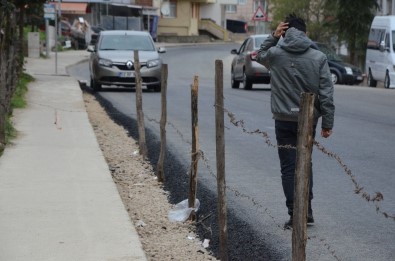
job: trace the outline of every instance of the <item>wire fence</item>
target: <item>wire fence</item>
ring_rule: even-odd
[[[364,187],[360,185],[352,171],[344,162],[339,155],[329,150],[317,141],[315,139],[314,145],[318,150],[328,157],[336,161],[338,165],[342,168],[344,172],[350,179],[354,186],[354,193],[361,196],[366,202],[373,202],[377,212],[385,217],[395,221],[395,215],[391,215],[381,209],[380,202],[384,199],[384,195],[380,191],[372,195],[365,191]],[[270,148],[276,149],[280,148],[292,149],[296,149],[296,147],[290,145],[280,146],[272,142],[272,139],[268,133],[259,129],[251,130],[247,129],[244,120],[238,119],[235,114],[225,108],[221,108],[227,116],[229,123],[239,130],[244,134],[251,135],[256,135],[262,138],[264,143]],[[230,192],[237,198],[248,200],[255,209],[260,213],[267,215],[279,229],[283,229],[282,223],[278,221],[269,208],[265,207],[260,201],[250,195],[242,192],[236,187],[226,185],[226,189]],[[218,178],[215,172],[203,150],[199,149],[197,156],[196,161],[201,161],[212,178]],[[315,237],[308,237],[308,240],[317,240],[336,260],[342,260],[337,256],[336,252],[330,244],[325,238]],[[74,113],[84,112],[86,111],[70,110],[42,104],[38,104],[36,105],[48,107],[54,109],[54,123],[58,129],[62,127],[59,124],[59,119],[58,112],[62,111]],[[181,141],[189,146],[193,144],[176,125],[170,121],[167,121],[167,126],[171,127],[179,137]],[[144,114],[144,118],[148,121],[159,125],[161,120],[149,117],[148,115]],[[213,214],[209,214],[208,216],[202,217],[198,224],[204,226],[203,221]],[[107,112],[110,117],[120,113]],[[211,234],[212,232],[210,227],[204,227]],[[189,167],[186,174],[187,174],[191,171]],[[131,126],[123,126],[127,128]]]
[[[354,187],[354,193],[361,196],[366,202],[373,202],[377,212],[385,217],[395,221],[395,215],[391,215],[381,209],[380,202],[384,199],[384,195],[380,191],[372,195],[365,191],[364,187],[359,184],[356,177],[348,166],[344,162],[339,155],[329,150],[317,141],[315,139],[314,145],[318,150],[328,157],[336,161],[353,183]],[[221,108],[223,112],[227,117],[229,121],[235,128],[240,130],[243,134],[252,135],[256,135],[262,138],[264,143],[270,148],[276,149],[280,148],[293,149],[297,148],[291,145],[279,146],[272,141],[272,139],[268,133],[259,129],[251,130],[247,129],[244,120],[236,118],[236,115],[226,108]],[[239,188],[227,185],[226,184],[226,189],[230,192],[237,198],[248,200],[256,209],[258,211],[268,216],[279,229],[283,229],[282,225],[271,212],[269,208],[265,207],[260,201],[248,194],[241,192]],[[213,178],[217,179],[217,175],[210,164],[210,160],[206,156],[203,150],[199,149],[195,158],[196,162],[200,160]],[[182,142],[186,144],[190,147],[192,143],[177,126],[170,121],[167,121],[166,125],[171,127],[177,134],[180,138]],[[308,237],[309,240],[316,239],[323,245],[336,260],[340,260],[335,251],[327,241],[327,239],[315,237]],[[45,106],[53,108],[55,113],[55,118],[54,123],[57,128],[61,128],[59,122],[58,111],[78,112],[82,112],[77,110],[72,111],[67,109],[57,108],[43,104],[38,104],[41,106]],[[160,120],[158,119],[152,118],[144,114],[145,119],[158,125],[160,125]],[[198,222],[204,227],[203,221],[209,217],[208,215]],[[211,228],[206,226],[206,230],[211,234]],[[110,116],[114,116],[112,112],[107,112]],[[191,170],[189,166],[187,173],[188,174]],[[217,107],[214,103],[214,108]],[[127,128],[129,126],[123,126]],[[191,167],[194,163],[190,165]]]

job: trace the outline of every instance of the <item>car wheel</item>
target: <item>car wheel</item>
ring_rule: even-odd
[[[249,90],[253,89],[252,88],[252,83],[251,81],[247,76],[244,70],[243,75],[243,81],[244,89]]]
[[[377,85],[377,81],[373,79],[373,77],[370,70],[369,71],[367,81],[369,87],[376,87]]]
[[[102,88],[101,84],[97,83],[91,76],[90,84],[91,88],[95,91],[99,91],[103,89]]]
[[[337,74],[335,72],[331,71],[331,76],[333,85],[334,84],[338,84],[339,82],[339,78]]]
[[[231,87],[235,89],[239,88],[240,82],[236,80],[234,74],[233,69],[231,72]]]
[[[390,80],[388,71],[387,70],[384,81],[384,86],[385,88],[389,88],[390,84]]]

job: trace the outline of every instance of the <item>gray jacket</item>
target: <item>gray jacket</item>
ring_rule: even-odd
[[[305,34],[305,33],[294,28],[287,29],[285,37],[281,41],[271,35],[262,43],[257,58],[257,62],[267,67],[271,72],[271,108],[274,119],[286,121],[298,121],[300,97],[302,92],[310,92],[316,95],[315,101],[314,119],[316,124],[320,116],[322,116],[322,128],[333,128],[335,105],[334,107],[333,98],[334,89],[326,56],[321,51],[311,48],[312,42]]]

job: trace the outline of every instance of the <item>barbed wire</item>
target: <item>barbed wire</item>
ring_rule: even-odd
[[[376,212],[382,215],[386,218],[391,219],[395,221],[395,214],[391,215],[386,212],[381,210],[379,203],[384,200],[384,195],[380,192],[376,192],[372,195],[364,190],[364,187],[360,186],[351,170],[343,161],[340,156],[333,152],[327,149],[321,144],[317,141],[315,139],[313,143],[316,148],[324,154],[333,159],[342,167],[344,171],[350,178],[354,186],[354,193],[361,196],[365,200],[368,202],[373,202],[376,208]],[[246,128],[243,120],[238,120],[235,115],[227,109],[223,107],[222,109],[228,117],[231,124],[238,128],[241,128],[243,133],[254,135],[260,135],[268,146],[274,148],[296,149],[296,146],[286,145],[277,145],[272,142],[268,133],[264,131],[258,129],[251,131]],[[75,113],[81,112],[82,113],[86,113],[86,110],[72,110],[61,108],[47,104],[37,103],[31,102],[34,104],[41,106],[50,108],[54,110],[55,114],[55,121],[54,123],[58,129],[61,129],[60,120],[58,113],[59,111]],[[186,139],[181,131],[178,130],[175,125],[170,122],[166,123],[173,128],[182,139],[185,143],[191,144],[191,142]],[[145,115],[145,118],[150,121],[159,124],[161,123],[157,120],[149,117]],[[106,112],[109,114],[116,114],[120,115],[122,113]],[[231,188],[228,189],[232,190]]]
[[[364,188],[359,185],[355,177],[350,169],[337,154],[332,152],[327,149],[317,141],[314,141],[314,144],[320,152],[337,161],[339,165],[343,168],[345,172],[350,178],[355,187],[354,192],[359,195],[368,202],[375,202],[376,211],[385,217],[395,220],[395,215],[390,215],[382,210],[378,204],[385,198],[381,192],[377,192],[372,196],[364,190]],[[243,133],[254,135],[260,135],[264,140],[268,147],[277,148],[296,149],[296,146],[286,145],[279,146],[271,141],[270,135],[266,132],[258,129],[251,131],[246,128],[243,120],[238,120],[234,114],[225,108],[221,108],[224,112],[228,116],[230,123],[236,127],[241,129]],[[277,227],[283,229],[283,225],[279,224],[268,208],[265,207],[254,198],[244,193],[240,192],[237,188],[226,185],[226,189],[232,192],[237,197],[249,200],[258,211],[269,216]],[[209,159],[205,155],[203,151],[199,149],[197,160],[201,159],[209,174],[216,179],[217,177],[215,173],[212,169],[209,163]],[[86,113],[86,110],[72,110],[64,109],[49,105],[38,103],[34,103],[37,105],[48,107],[55,110],[55,119],[57,119],[58,111],[73,112],[71,113],[79,112]],[[182,141],[190,145],[192,144],[175,125],[168,121],[167,124],[173,128],[180,137]],[[336,253],[326,241],[325,239],[318,239],[336,260],[340,260]],[[150,117],[145,114],[144,116],[148,121],[160,124],[159,120]],[[123,115],[123,113],[106,111],[108,115]],[[308,237],[309,240],[318,237]],[[103,112],[98,112],[90,111],[93,113],[101,113]],[[187,172],[187,175],[190,171],[190,166]],[[57,124],[59,120],[55,120]]]
[[[247,194],[241,192],[236,188],[225,184],[226,189],[231,192],[236,196],[234,197],[243,198],[249,200],[259,213],[266,214],[279,229],[285,230],[282,224],[280,224],[271,212],[269,208],[265,207],[260,203],[253,197]],[[209,163],[209,159],[205,155],[203,150],[199,149],[197,153],[197,157],[195,162],[189,165],[185,174],[188,175],[192,169],[191,170],[191,166],[201,160],[211,176],[217,180],[217,176],[211,167]],[[335,259],[339,261],[342,260],[336,255],[336,251],[332,249],[332,246],[328,243],[326,239],[318,239],[318,242],[322,244]],[[182,141],[188,143],[189,145],[193,144],[188,140],[186,139],[182,133],[173,123],[167,122],[179,135]],[[206,231],[206,233],[212,234],[211,227],[204,225],[203,220],[199,222]],[[269,134],[268,136],[266,132],[265,138],[267,136],[268,145],[272,147],[280,147],[270,142]],[[159,123],[159,121],[155,119],[149,117],[145,115],[148,121]],[[238,122],[238,126],[243,126],[242,128],[245,130],[243,121],[234,121]],[[289,145],[281,146],[282,147],[292,149],[297,149]],[[317,239],[317,237],[308,237],[308,240]],[[233,117],[232,119],[235,120],[236,119],[232,113]],[[256,131],[251,133],[257,133]],[[211,217],[211,214],[207,215]]]
[[[226,185],[226,189],[239,198],[249,200],[259,213],[266,214],[279,229],[284,230],[283,225],[280,223],[278,221],[271,212],[269,208],[265,207],[253,197],[245,193],[240,192],[237,188],[232,186]],[[203,165],[205,166],[211,176],[215,179],[217,179],[217,176],[210,165],[209,160],[206,156],[203,150],[200,149],[197,153],[198,157],[197,156],[196,161],[202,160]],[[167,121],[167,125],[172,127],[173,129],[178,135],[183,142],[191,146],[192,142],[187,138],[186,138],[182,131],[179,130],[176,125],[169,121]],[[326,239],[318,239],[319,243],[323,244],[323,246],[336,260],[340,261],[339,257],[337,257],[336,253]],[[204,220],[213,215],[213,213],[209,213],[208,215],[198,222],[206,232],[205,233],[212,235],[212,231],[211,227],[206,226],[203,222]],[[245,132],[248,132],[244,125],[244,121],[237,121],[234,115],[228,111],[224,109],[224,112],[227,112],[231,117],[236,126],[242,127]],[[266,133],[261,133],[266,139],[266,143],[271,147],[277,148],[278,146],[272,143],[268,134]],[[150,122],[154,122],[156,124],[160,124],[160,121],[154,118],[149,117],[147,114],[144,114],[145,119]],[[123,115],[122,113],[116,112],[110,112],[107,110],[108,115]],[[190,164],[187,168],[185,175],[189,176],[192,164]],[[289,145],[281,146],[282,147],[292,149],[297,149]],[[261,131],[257,130],[249,133],[253,134],[257,134]],[[308,237],[309,240],[317,239],[317,237]],[[133,126],[130,124],[125,125],[124,127]]]
[[[353,175],[351,170],[336,153],[332,152],[327,149],[321,144],[318,141],[314,140],[313,143],[317,148],[321,152],[331,158],[337,161],[339,165],[343,168],[344,172],[349,176],[354,186],[354,193],[359,195],[368,202],[375,202],[376,212],[382,214],[386,218],[392,218],[395,222],[395,215],[390,215],[380,209],[379,203],[385,198],[381,192],[377,192],[373,195],[371,195],[367,192],[358,183],[356,179],[355,175]],[[277,148],[296,149],[296,146],[287,145],[283,145],[279,146],[272,143],[269,136],[267,132],[257,129],[253,131],[249,131],[245,126],[243,120],[237,120],[234,114],[225,108],[222,108],[224,112],[228,115],[230,122],[235,126],[242,129],[243,132],[248,134],[255,135],[253,134],[261,135],[264,139],[266,144],[270,147]]]

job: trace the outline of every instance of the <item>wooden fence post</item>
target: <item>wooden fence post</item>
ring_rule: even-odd
[[[217,180],[218,202],[218,215],[220,251],[220,257],[221,261],[228,261],[227,240],[228,236],[227,229],[227,212],[226,191],[225,168],[225,149],[224,126],[224,113],[223,106],[224,108],[223,95],[223,64],[221,60],[215,60],[215,114],[216,136],[216,151],[217,173]]]
[[[195,206],[197,186],[197,173],[199,154],[198,156],[199,150],[199,140],[198,117],[198,76],[195,76],[193,85],[191,87],[191,101],[192,123],[192,142],[191,161],[191,165],[189,185],[190,189],[189,191],[188,204],[189,208],[194,208]],[[189,218],[191,220],[196,220],[196,214],[193,210]]]
[[[161,109],[160,132],[160,136],[161,142],[160,149],[160,153],[157,165],[157,177],[159,182],[164,182],[164,160],[166,152],[166,134],[167,112],[167,96],[166,98],[167,90],[168,67],[167,63],[162,65],[161,74]]]
[[[292,246],[292,261],[303,261],[306,259],[306,255],[305,251],[307,239],[307,223],[309,188],[309,181],[311,173],[311,158],[313,142],[313,137],[312,133],[313,127],[314,94],[310,93],[302,93],[301,96],[299,118],[298,129],[295,178],[294,206],[293,219]]]
[[[146,144],[145,133],[144,116],[142,108],[142,89],[140,67],[139,59],[139,55],[137,50],[134,50],[134,66],[135,70],[136,92],[136,108],[138,125],[139,141],[139,152],[145,159],[147,156],[147,149]]]

